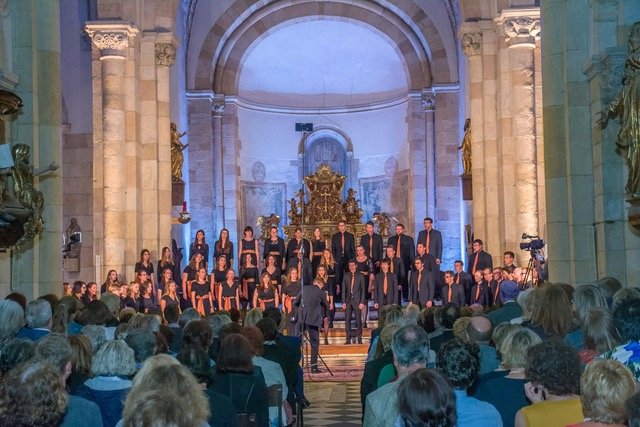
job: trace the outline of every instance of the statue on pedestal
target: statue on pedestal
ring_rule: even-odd
[[[614,118],[620,119],[621,124],[616,143],[619,148],[625,151],[629,169],[627,182],[625,190],[633,199],[640,199],[640,22],[635,22],[631,28],[628,40],[628,55],[626,61],[623,82],[623,87],[614,101],[603,110],[598,122],[603,130],[607,126],[609,119]]]
[[[65,235],[66,239],[66,243],[64,251],[64,256],[67,258],[80,258],[82,243],[82,231],[75,217],[70,219],[70,225],[67,227]]]
[[[352,188],[347,189],[347,197],[343,205],[343,212],[347,223],[356,223],[360,222],[363,212],[363,211],[359,206],[359,201],[355,199],[356,191]]]
[[[173,121],[170,125],[171,154],[171,167],[172,179],[176,181],[182,181],[182,170],[184,158],[182,151],[188,147],[188,144],[184,144],[179,140],[182,136],[186,135],[186,131],[180,134],[177,130],[177,125]]]
[[[471,155],[472,155],[471,148],[471,137],[470,118],[467,118],[465,122],[464,129],[464,136],[460,146],[458,147],[462,152],[463,175],[467,176],[471,176],[471,168],[472,164]]]

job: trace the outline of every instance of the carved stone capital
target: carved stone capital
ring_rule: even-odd
[[[130,25],[121,23],[87,23],[84,29],[91,39],[94,46],[100,51],[101,59],[107,57],[116,57],[125,58],[127,55],[127,50],[131,38],[136,35],[138,31]]]
[[[170,43],[156,43],[155,46],[155,56],[157,65],[171,66],[175,63],[176,53],[176,49],[174,45]]]
[[[427,111],[434,111],[435,109],[435,94],[432,92],[423,92],[422,95],[421,100],[421,104],[424,110]]]
[[[465,55],[469,57],[481,54],[482,44],[482,33],[478,32],[468,33],[463,34],[461,42],[463,51]]]
[[[225,110],[225,105],[224,101],[218,101],[213,104],[213,114],[214,116],[218,116],[223,114]]]
[[[536,41],[539,40],[541,31],[541,22],[539,17],[523,16],[518,17],[508,17],[503,21],[503,25],[505,36],[505,40],[509,46],[524,45],[535,46]]]

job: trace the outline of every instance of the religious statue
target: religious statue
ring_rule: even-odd
[[[278,227],[280,222],[280,216],[273,213],[269,217],[261,216],[257,217],[257,225],[261,227],[261,237],[265,240],[269,238],[269,233],[272,226]]]
[[[389,230],[391,222],[391,215],[385,212],[376,212],[373,216],[372,221],[377,224],[378,228],[378,232],[381,237],[389,237]]]
[[[186,131],[180,134],[177,130],[177,125],[173,121],[170,125],[171,153],[171,167],[172,179],[176,181],[182,181],[182,170],[184,158],[182,151],[187,148],[189,144],[184,144],[179,140],[182,136],[186,135]]]
[[[361,219],[363,211],[359,206],[359,202],[355,198],[356,191],[352,188],[347,189],[347,197],[343,205],[343,212],[347,223],[358,223]]]
[[[289,200],[290,208],[288,212],[288,216],[290,221],[290,224],[295,225],[300,225],[301,217],[301,213],[299,212],[301,205],[299,205],[299,201],[301,198],[299,194],[301,191],[295,193],[293,197]]]
[[[35,169],[29,164],[29,158],[30,146],[23,144],[15,144],[12,149],[12,154],[14,161],[14,166],[12,170],[12,174],[15,196],[22,206],[29,210],[30,214],[29,219],[23,226],[25,233],[15,246],[19,249],[25,242],[34,238],[42,230],[44,222],[43,217],[44,200],[43,193],[35,189],[34,184],[34,177],[39,176],[47,172],[56,170],[59,166],[53,162],[43,170]]]
[[[616,143],[619,148],[625,151],[629,169],[627,183],[625,189],[627,193],[635,199],[640,198],[640,22],[635,22],[631,28],[628,40],[628,55],[626,61],[622,88],[615,100],[602,111],[599,120],[599,125],[604,129],[607,125],[610,118],[620,118],[621,127],[618,133]]]
[[[464,136],[461,145],[457,148],[462,151],[463,175],[470,176],[471,174],[471,137],[470,118],[467,118],[464,125]]]
[[[81,249],[82,245],[82,231],[75,217],[70,219],[70,225],[67,227],[65,235],[66,239],[66,243],[64,251],[64,256],[67,258],[80,258]]]

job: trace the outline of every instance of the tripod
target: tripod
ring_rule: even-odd
[[[531,256],[528,262],[528,264],[525,271],[525,276],[524,276],[522,284],[523,288],[527,287],[528,280],[533,278],[533,270],[535,267],[535,253],[531,251]],[[533,280],[532,279],[532,284],[533,284]]]

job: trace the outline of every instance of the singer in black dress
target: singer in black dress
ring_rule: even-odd
[[[281,294],[282,289],[281,286],[282,272],[280,268],[277,263],[276,256],[270,255],[267,259],[267,264],[265,268],[261,271],[261,276],[267,273],[269,276],[271,285],[275,288],[277,293]]]
[[[246,258],[245,255],[250,254],[253,266],[257,265],[258,255],[258,241],[254,237],[253,230],[251,226],[245,226],[243,234],[243,238],[239,241],[238,248],[239,252],[238,257],[240,263],[240,267],[244,266]]]
[[[217,263],[218,258],[224,255],[227,259],[227,264],[228,268],[233,268],[233,264],[234,252],[233,243],[229,239],[229,231],[224,227],[220,232],[219,239],[215,242],[214,247],[214,262]]]
[[[189,253],[189,259],[192,259],[196,253],[200,253],[204,260],[204,265],[208,270],[209,251],[209,247],[205,240],[205,235],[204,230],[201,229],[196,232],[196,235],[194,241],[190,246]]]
[[[279,301],[277,289],[273,286],[272,282],[271,277],[268,273],[263,273],[260,278],[260,285],[255,290],[253,302],[254,302],[254,306],[263,310],[268,307],[279,307]]]
[[[298,322],[297,321],[297,309],[293,304],[295,298],[297,297],[301,290],[301,286],[298,279],[298,272],[296,268],[290,268],[286,277],[283,292],[283,310],[285,314],[285,326],[288,332],[288,335],[295,336],[299,336],[300,331]]]
[[[227,269],[225,280],[218,289],[218,300],[220,304],[220,309],[229,310],[232,308],[240,309],[239,287],[235,280],[235,272],[231,269]]]
[[[253,295],[259,281],[259,274],[258,269],[253,263],[252,254],[246,252],[243,265],[240,270],[241,284],[240,293],[241,305],[243,309],[247,309],[250,304],[252,304]]]
[[[312,250],[311,251],[311,256],[312,274],[314,278],[317,274],[317,269],[323,256],[323,252],[326,247],[326,243],[325,239],[321,235],[321,230],[317,226],[314,230],[314,237],[311,243]]]
[[[211,292],[211,287],[209,282],[207,279],[207,272],[205,268],[201,267],[198,272],[198,277],[192,284],[192,288],[191,297],[193,306],[202,316],[206,316],[208,314],[213,313],[213,300]]]

